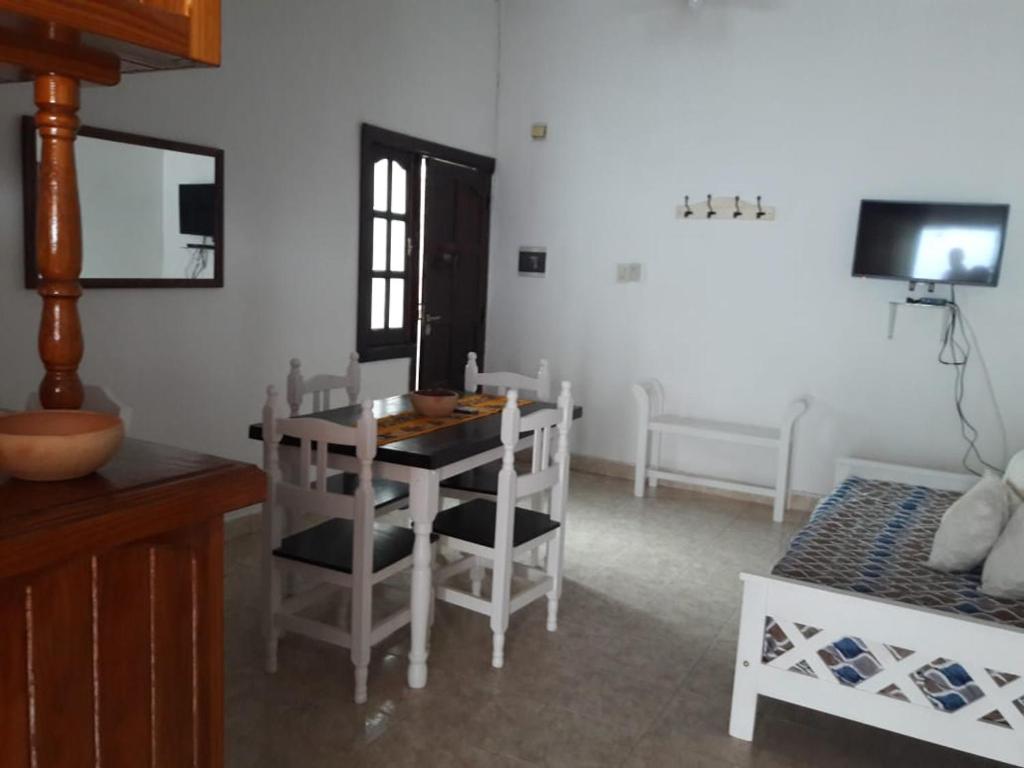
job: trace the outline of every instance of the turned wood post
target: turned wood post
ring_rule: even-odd
[[[40,403],[46,409],[76,409],[82,406],[83,390],[77,372],[83,353],[83,339],[77,304],[82,291],[79,281],[82,264],[82,236],[74,150],[74,143],[78,128],[79,80],[50,72],[35,78],[36,125],[41,141],[41,154],[38,171],[36,238],[37,261],[40,278],[38,291],[42,298],[43,306],[39,335],[39,352],[46,371],[39,388]]]

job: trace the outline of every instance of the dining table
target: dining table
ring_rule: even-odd
[[[501,409],[491,409],[483,415],[466,418],[439,419],[419,430],[410,427],[408,436],[395,437],[394,431],[380,430],[374,466],[375,477],[407,483],[409,490],[409,510],[415,534],[410,602],[410,648],[407,681],[411,689],[426,687],[428,675],[428,642],[430,609],[433,597],[431,537],[434,519],[440,509],[441,481],[501,459],[503,450],[501,439]],[[371,401],[375,419],[387,421],[414,415],[413,405],[408,393]],[[364,405],[354,405],[298,415],[326,420],[343,426],[356,427]],[[355,452],[354,446],[332,445],[328,448],[328,468],[344,471],[352,471]],[[285,436],[279,445],[279,459],[283,471],[298,464],[299,441]],[[558,407],[552,402],[520,401],[520,412],[524,415],[543,409]],[[263,441],[262,423],[249,426],[249,438]],[[582,407],[574,406],[573,419],[582,418]],[[529,446],[529,436],[524,435],[520,448]],[[459,393],[464,398],[474,396],[469,393]]]

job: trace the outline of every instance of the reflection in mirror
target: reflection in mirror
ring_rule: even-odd
[[[222,181],[223,153],[219,150],[82,127],[75,145],[82,221],[83,257],[82,284],[95,287],[223,286],[222,247]],[[31,125],[23,138],[34,151],[31,164],[26,160],[26,284],[35,287],[34,227],[29,227],[28,208],[34,208],[35,172],[39,156],[39,139]]]

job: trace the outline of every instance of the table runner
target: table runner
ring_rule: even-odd
[[[410,411],[380,418],[378,422],[378,445],[384,445],[402,440],[413,438],[449,427],[500,413],[506,404],[506,396],[487,394],[470,394],[459,397],[458,407],[471,408],[475,409],[476,413],[455,413],[446,417],[424,417],[414,411]],[[531,404],[532,400],[518,400],[519,407]]]

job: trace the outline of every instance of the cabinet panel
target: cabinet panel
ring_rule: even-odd
[[[131,545],[105,554],[98,559],[97,601],[98,605],[98,679],[101,737],[101,765],[105,768],[132,768],[151,765],[152,722],[151,689],[151,547]]]
[[[0,626],[3,630],[0,634],[0,699],[3,703],[4,713],[0,720],[0,754],[9,768],[28,768],[31,764],[29,737],[27,663],[26,591],[22,585],[10,584],[0,588]]]

